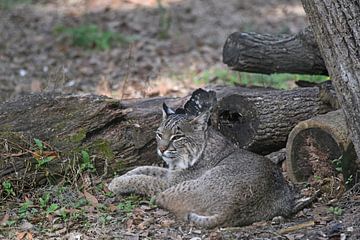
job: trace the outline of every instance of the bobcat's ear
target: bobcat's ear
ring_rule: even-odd
[[[202,113],[201,114],[190,121],[190,123],[195,125],[199,127],[201,128],[199,129],[205,130],[207,129],[208,123],[210,116],[210,112],[208,111],[206,111]]]
[[[163,120],[164,120],[170,115],[174,114],[176,112],[170,108],[165,104],[167,103],[163,103],[163,107],[162,111],[163,115]]]

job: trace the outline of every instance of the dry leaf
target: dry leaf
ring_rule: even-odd
[[[170,219],[166,219],[162,221],[160,222],[162,223],[160,223],[162,227],[167,227],[167,228],[174,224],[176,222],[174,220]]]
[[[86,199],[86,200],[90,202],[92,206],[96,207],[98,204],[99,203],[96,197],[85,190],[84,191],[83,193]]]
[[[33,236],[31,232],[28,232],[26,235],[27,239],[29,240],[33,240]]]
[[[113,204],[109,204],[108,208],[110,212],[113,212],[117,211],[117,207]]]
[[[0,222],[0,225],[4,225],[8,220],[10,216],[8,215],[10,214],[6,213],[5,214],[2,218]]]
[[[24,239],[25,235],[26,237],[27,232],[17,232],[16,234],[16,238],[17,240],[21,240]]]

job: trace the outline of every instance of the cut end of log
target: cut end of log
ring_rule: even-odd
[[[287,144],[287,152],[286,169],[291,180],[295,182],[309,182],[315,178],[319,180],[321,179],[332,178],[340,179],[340,186],[348,188],[356,182],[356,174],[358,166],[356,164],[357,157],[354,148],[350,148],[352,144],[349,139],[344,117],[341,110],[327,113],[299,123],[290,133]]]
[[[292,140],[292,145],[288,164],[290,167],[288,168],[289,174],[294,181],[299,182],[307,182],[310,176],[315,175],[322,178],[333,175],[335,174],[335,170],[331,161],[339,158],[342,154],[343,150],[331,135],[320,128],[311,128],[300,131]]]
[[[260,122],[257,119],[257,115],[256,108],[252,102],[248,101],[245,97],[238,95],[233,94],[227,97],[220,101],[214,113],[213,120],[214,126],[223,134],[234,142],[240,146],[246,146],[253,140],[253,136],[256,134],[256,130]]]

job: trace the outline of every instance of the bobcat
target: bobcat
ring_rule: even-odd
[[[270,219],[276,216],[287,216],[293,213],[294,200],[292,191],[285,181],[279,168],[266,158],[236,147],[220,133],[208,125],[210,111],[205,111],[197,116],[181,113],[177,113],[163,103],[163,119],[156,133],[157,147],[157,152],[168,165],[169,169],[152,166],[144,166],[136,168],[123,175],[112,180],[108,188],[115,193],[120,194],[134,193],[151,196],[155,196],[156,204],[174,213],[180,218],[192,222],[201,227],[210,228],[218,226],[241,226],[250,224],[257,221]]]

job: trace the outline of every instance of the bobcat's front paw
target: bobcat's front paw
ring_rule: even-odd
[[[115,178],[109,183],[108,188],[110,191],[117,194],[117,193],[121,192],[120,189],[121,188],[119,178],[120,178],[122,177],[118,177],[116,178]]]
[[[130,180],[132,180],[131,176],[130,176],[122,175],[124,176],[117,177],[112,180],[108,186],[109,190],[116,194],[127,194],[136,192],[136,183],[134,183]]]

